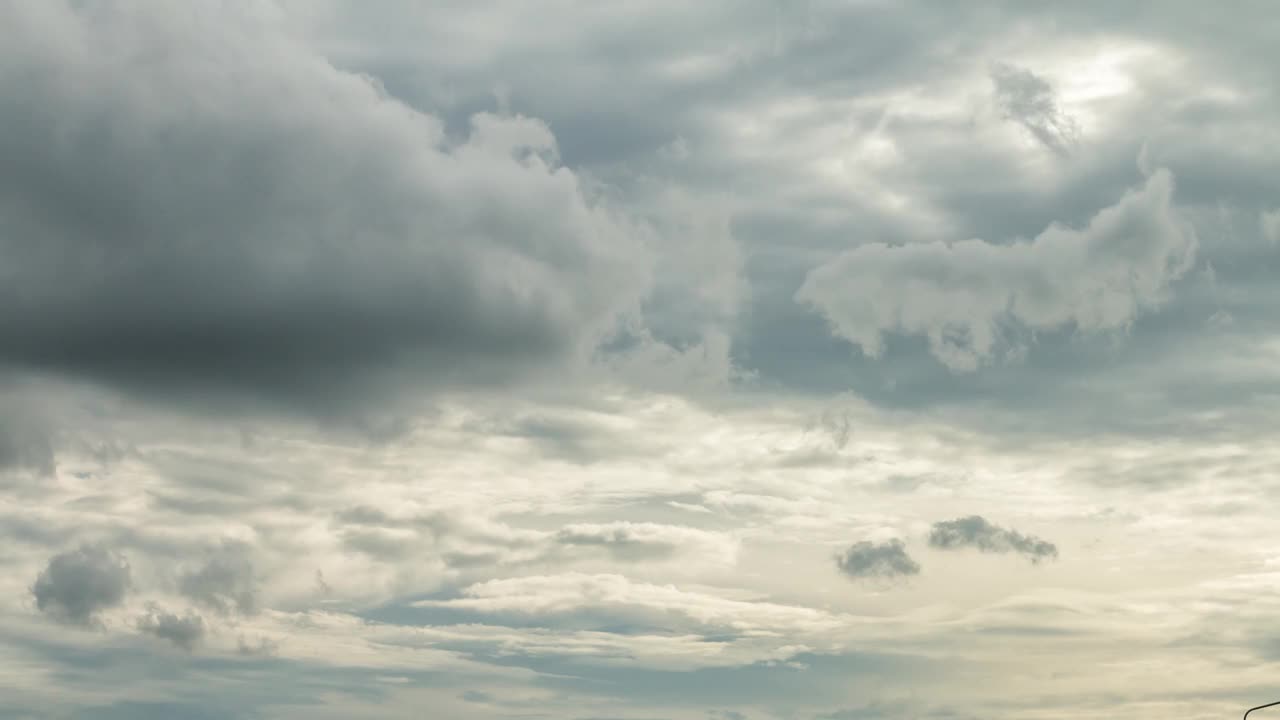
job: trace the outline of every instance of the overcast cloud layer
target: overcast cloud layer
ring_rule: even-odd
[[[778,0],[622,3],[285,0],[203,3],[0,0],[0,695],[0,718],[412,718],[700,720],[1223,718],[1280,697],[1280,527],[1274,521],[1280,388],[1280,16],[1267,1],[1078,3]]]

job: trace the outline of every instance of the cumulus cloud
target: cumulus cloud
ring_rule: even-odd
[[[1079,132],[1078,124],[1058,106],[1053,86],[1046,80],[1027,69],[1004,63],[996,63],[991,67],[990,76],[994,86],[996,102],[1005,117],[1021,125],[1041,144],[1055,153],[1065,154],[1076,144]]]
[[[7,39],[0,54],[0,252],[0,364],[80,375],[154,393],[171,386],[232,389],[292,402],[355,399],[378,379],[410,372],[418,381],[492,382],[585,351],[642,292],[648,276],[640,229],[605,206],[573,172],[559,164],[555,138],[543,122],[523,117],[476,114],[462,138],[448,134],[442,121],[391,98],[374,79],[338,69],[270,22],[230,6],[195,10],[157,4],[93,5],[50,3],[6,3],[0,13]]]
[[[875,357],[883,353],[885,332],[925,335],[934,355],[953,371],[971,371],[992,359],[1005,326],[1037,332],[1073,327],[1081,331],[1121,330],[1129,326],[1141,313],[1156,309],[1166,301],[1171,285],[1193,266],[1197,245],[1195,233],[1172,206],[1173,178],[1169,171],[1157,170],[1139,187],[1095,215],[1085,227],[1077,229],[1054,224],[1030,241],[999,245],[977,239],[951,243],[934,242],[893,246],[881,243],[864,244],[811,271],[794,298],[824,314],[835,334],[859,346],[864,354]]]
[[[836,565],[844,574],[852,578],[896,578],[916,575],[920,573],[921,567],[907,552],[904,543],[898,539],[893,539],[880,543],[865,541],[857,542],[836,556]]]
[[[135,622],[139,631],[173,643],[176,646],[190,652],[203,640],[206,630],[205,622],[201,616],[189,610],[183,616],[164,611],[153,605]]]
[[[1066,687],[1084,716],[1143,714],[1174,666],[1201,681],[1167,706],[1171,715],[1201,716],[1238,678],[1236,626],[1170,645],[1168,628],[1214,628],[1268,585],[1265,511],[1268,396],[1275,387],[1275,251],[1257,236],[1277,230],[1276,130],[1266,23],[1181,0],[1155,14],[1074,3],[1069,13],[1021,4],[777,2],[639,3],[360,2],[167,3],[160,0],[0,0],[0,386],[38,374],[32,414],[0,399],[0,562],[11,568],[8,615],[0,611],[0,704],[36,716],[260,716],[303,707],[334,716],[412,716],[424,706],[447,718],[546,717],[767,717],[1014,717]],[[927,591],[853,598],[845,590],[921,576],[926,535],[976,498],[1015,518],[1058,518],[1113,569],[1064,589],[1028,569],[1045,541],[1000,528],[968,532],[952,519],[947,547],[1002,548],[992,581],[957,604],[936,604]],[[75,609],[50,559],[70,538],[105,538],[132,563],[135,590]],[[407,401],[365,427],[384,441],[368,446],[278,421],[279,403],[340,412]],[[1120,477],[1156,466],[1183,490],[1143,504],[1143,485],[1061,487],[1076,476]],[[1023,366],[955,377],[927,352],[901,357],[927,341],[955,371],[1035,348]],[[1106,672],[1119,645],[1165,660],[1124,664],[1122,693]],[[1177,279],[1193,253],[1218,273],[1212,288]],[[993,689],[979,683],[1030,657],[1039,671]],[[1122,353],[1067,336],[1127,331]],[[1205,301],[1237,320],[1228,331],[1204,333]],[[252,549],[202,553],[214,537],[237,538]],[[112,635],[56,629],[46,617],[111,629]],[[1147,508],[1138,519],[1095,512],[1110,503]],[[920,536],[883,544],[885,527],[920,527]],[[955,697],[955,713],[902,699]],[[217,656],[178,663],[170,643]],[[233,400],[236,423],[202,416]],[[1147,537],[1139,554],[1115,545],[1136,531]],[[840,393],[816,432],[804,422]],[[159,409],[120,388],[183,404]],[[849,362],[874,345],[890,362]],[[794,302],[808,272],[813,310]],[[1130,158],[1144,139],[1150,148],[1137,176]],[[1036,71],[985,66],[1008,56]],[[1168,412],[1183,401],[1213,412]],[[1196,222],[1203,247],[1179,225]]]
[[[983,517],[975,515],[937,523],[933,524],[928,540],[930,546],[942,550],[952,550],[966,548],[974,548],[986,553],[1015,553],[1025,555],[1035,563],[1045,559],[1055,559],[1058,555],[1057,547],[1051,542],[992,524]]]
[[[38,610],[59,621],[75,625],[88,626],[94,624],[100,611],[121,605],[131,587],[131,572],[127,559],[115,552],[102,546],[84,545],[77,549],[58,554],[52,557],[31,588]]]
[[[181,594],[201,605],[224,615],[233,613],[250,614],[257,610],[257,584],[252,563],[244,551],[225,549],[218,552],[197,567],[184,571],[179,580],[179,590]]]

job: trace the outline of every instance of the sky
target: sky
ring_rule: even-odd
[[[0,0],[0,718],[766,720],[1223,718],[1280,698],[1280,449],[1270,438],[1280,423],[1280,17],[1270,2],[950,0],[342,1]]]

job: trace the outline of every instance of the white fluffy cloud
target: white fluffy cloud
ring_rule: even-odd
[[[1044,331],[1073,327],[1085,332],[1126,328],[1142,313],[1159,307],[1167,298],[1171,284],[1192,268],[1198,242],[1194,231],[1173,206],[1174,179],[1167,170],[1153,172],[1142,187],[1129,192],[1114,205],[1097,213],[1083,229],[1052,225],[1030,241],[999,245],[978,239],[893,246],[881,243],[864,244],[811,271],[795,298],[825,315],[835,333],[860,347],[867,356],[882,354],[886,332],[927,336],[933,354],[952,370],[970,371],[994,358],[1005,327]]]

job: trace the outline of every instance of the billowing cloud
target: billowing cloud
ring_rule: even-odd
[[[1142,313],[1156,309],[1167,299],[1171,284],[1192,268],[1197,245],[1196,235],[1171,204],[1174,186],[1172,174],[1162,169],[1079,229],[1054,224],[1030,241],[999,245],[977,239],[949,243],[935,242],[894,246],[881,243],[864,244],[811,271],[795,298],[825,315],[834,333],[858,346],[872,358],[883,353],[885,332],[927,336],[932,353],[951,370],[971,371],[992,359],[1006,330],[1040,332],[1072,327],[1084,332],[1125,329]]]
[[[1154,14],[1123,3],[826,2],[767,0],[633,3],[309,0],[209,3],[0,0],[0,566],[0,705],[22,717],[410,717],[425,707],[446,718],[1028,718],[1051,706],[1062,718],[1229,717],[1231,696],[1266,683],[1280,643],[1250,630],[1275,624],[1279,533],[1268,514],[1280,365],[1280,133],[1274,38],[1267,8],[1166,0]],[[1073,560],[1049,574],[1028,568],[1070,549]]]
[[[909,555],[903,542],[899,539],[893,539],[882,542],[862,541],[855,543],[836,556],[836,564],[840,571],[851,578],[894,578],[918,575],[921,570],[920,565]]]
[[[989,553],[1016,553],[1026,556],[1033,562],[1057,558],[1058,548],[1051,542],[992,524],[981,516],[973,515],[949,521],[936,522],[932,527],[928,540],[930,547],[942,550],[972,548]]]
[[[991,78],[994,85],[996,101],[1005,117],[1020,124],[1040,143],[1055,153],[1064,154],[1071,150],[1077,141],[1079,130],[1078,124],[1057,105],[1052,84],[1029,70],[1004,63],[997,63],[991,67]]]
[[[87,626],[95,622],[100,611],[118,606],[122,603],[132,584],[130,566],[125,558],[108,548],[92,545],[84,545],[78,548],[53,556],[30,588],[38,610],[59,621],[71,624]]]
[[[155,606],[151,607],[135,621],[139,631],[170,642],[176,646],[189,652],[195,649],[203,639],[206,631],[205,622],[201,616],[191,611],[183,615],[179,615],[165,611]]]
[[[447,132],[443,122],[390,97],[375,79],[337,69],[273,24],[228,7],[235,20],[155,5],[102,6],[93,11],[62,3],[10,3],[0,13],[8,39],[0,52],[0,116],[7,130],[0,144],[0,300],[0,364],[69,373],[154,392],[168,385],[227,389],[296,402],[349,399],[356,384],[368,393],[377,377],[400,372],[431,382],[508,379],[541,364],[581,353],[610,327],[615,313],[640,297],[647,275],[640,230],[605,206],[573,172],[558,163],[555,139],[545,123],[526,117],[476,114],[461,137]]]

